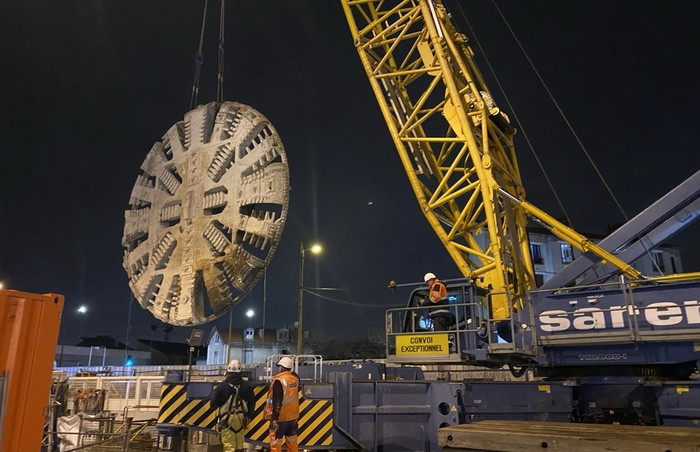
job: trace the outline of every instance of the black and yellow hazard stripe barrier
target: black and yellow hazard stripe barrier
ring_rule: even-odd
[[[188,399],[187,394],[187,384],[183,383],[163,383],[161,390],[161,397],[159,407],[158,424],[170,424],[209,429],[215,429],[218,412],[210,406],[208,398],[204,399],[198,399],[192,398]]]
[[[217,410],[211,408],[208,398],[187,398],[187,383],[177,383],[163,383],[161,390],[161,398],[159,407],[158,424],[164,424],[214,430],[216,426]],[[303,386],[299,395],[300,405],[299,431],[298,442],[301,446],[331,446],[333,439],[333,415],[334,405],[332,399],[324,398],[314,399],[314,385]],[[248,440],[264,443],[269,443],[269,421],[264,420],[263,413],[267,392],[267,385],[254,386],[255,404],[254,416],[249,425],[245,436]]]
[[[331,446],[333,438],[333,415],[334,405],[331,399],[312,399],[314,390],[313,386],[302,386],[302,390],[299,395],[300,406],[299,431],[298,442],[300,446]],[[248,440],[269,443],[269,421],[264,420],[263,413],[267,392],[267,386],[258,386],[254,388],[255,400],[255,412],[245,436]]]

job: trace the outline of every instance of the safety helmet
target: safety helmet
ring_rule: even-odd
[[[227,370],[229,372],[240,372],[242,368],[240,361],[237,359],[233,359],[228,363]]]
[[[427,273],[426,273],[424,277],[424,282],[428,282],[431,279],[436,279],[436,275],[433,273],[429,273],[431,272]]]
[[[293,367],[293,359],[287,356],[283,356],[278,362],[277,365],[285,368],[290,369]]]

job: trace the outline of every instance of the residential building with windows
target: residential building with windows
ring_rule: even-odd
[[[235,328],[231,329],[214,326],[208,337],[207,346],[207,364],[212,365],[216,364],[225,365],[232,359],[239,359],[243,364],[264,363],[269,355],[282,354],[293,348],[288,329],[273,329]]]
[[[530,242],[530,251],[535,272],[536,284],[540,286],[582,254],[582,253],[571,245],[543,229],[533,228],[528,228],[528,235]],[[647,254],[631,264],[644,275],[653,276],[683,272],[679,248],[667,245],[663,245],[651,250]],[[586,234],[588,238],[595,243],[599,242],[603,237]]]

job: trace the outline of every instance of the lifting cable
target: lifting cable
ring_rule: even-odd
[[[477,37],[475,32],[459,2],[457,4],[475,42],[502,94],[508,106],[510,112],[512,112],[515,122],[519,125],[523,136],[533,156],[557,202],[570,227],[574,226],[555,188],[530,140],[525,128],[519,119],[515,109],[511,103],[496,73],[489,60],[485,51]]]
[[[204,37],[206,26],[206,21],[208,6],[208,0],[205,0],[204,5],[198,50],[195,56],[195,66],[190,105],[190,111],[197,106],[200,83],[201,68],[204,62],[203,45]],[[216,102],[219,104],[223,103],[224,60],[224,39],[225,17],[225,0],[221,0],[220,11],[219,30],[218,53],[217,86]]]
[[[628,216],[597,166],[593,160],[584,144],[583,144],[537,69],[507,20],[496,3],[496,0],[490,0],[526,59],[560,115],[607,191],[613,201],[626,222],[630,220]],[[570,227],[575,228],[542,164],[526,132],[506,94],[478,39],[460,4],[457,3],[463,18],[467,24],[473,37],[491,72],[514,117],[516,122],[520,127],[524,137],[538,165]],[[656,260],[651,254],[646,244],[642,243],[646,253],[650,258],[651,262],[659,273],[663,274]]]
[[[223,102],[224,58],[224,44],[225,4],[225,0],[221,0],[220,11],[219,33],[218,56],[217,88],[216,103],[221,105]]]
[[[593,160],[587,149],[580,139],[563,111],[559,105],[545,82],[507,20],[498,6],[495,0],[490,0],[516,43],[543,87],[568,128],[581,149],[625,220],[629,222],[629,218],[609,186],[601,172]],[[523,125],[518,119],[517,115],[487,58],[485,52],[477,39],[475,38],[478,46],[487,63],[488,67],[495,78],[500,89],[505,98],[508,105],[521,129],[526,140],[543,174],[555,196],[559,205],[571,227],[574,227],[569,216],[563,206],[549,178],[526,133]],[[475,36],[474,30],[469,23],[461,6],[458,4],[463,17],[467,23],[473,36]]]
[[[515,41],[545,90],[562,118],[594,170],[603,184],[607,191],[625,220],[629,222],[629,218],[625,212],[617,198],[614,194],[597,166],[590,155],[587,149],[580,139],[554,97],[532,61],[501,11],[494,0],[492,0],[493,5],[508,28]]]
[[[203,63],[203,44],[206,21],[208,2],[208,0],[205,0],[203,14],[198,51],[195,55],[195,69],[189,110],[192,110],[197,105],[197,101],[199,90],[201,67]]]

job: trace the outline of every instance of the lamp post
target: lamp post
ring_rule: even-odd
[[[298,311],[297,334],[297,355],[302,354],[303,321],[303,302],[304,280],[304,264],[306,251],[310,251],[314,254],[319,254],[322,250],[321,245],[317,244],[312,245],[311,248],[306,249],[301,241],[300,246],[299,286],[298,289]]]
[[[250,363],[255,362],[254,341],[255,341],[255,331],[254,327],[250,326],[245,330],[244,337],[244,358],[243,363],[247,364]],[[248,319],[248,325],[252,325],[252,318],[254,317],[255,313],[254,309],[248,308],[245,313],[245,315]],[[252,329],[252,336],[248,336],[248,332]]]
[[[84,318],[87,315],[88,311],[88,307],[84,304],[79,306],[76,310],[76,312],[79,317],[79,336],[82,341],[83,328]]]

